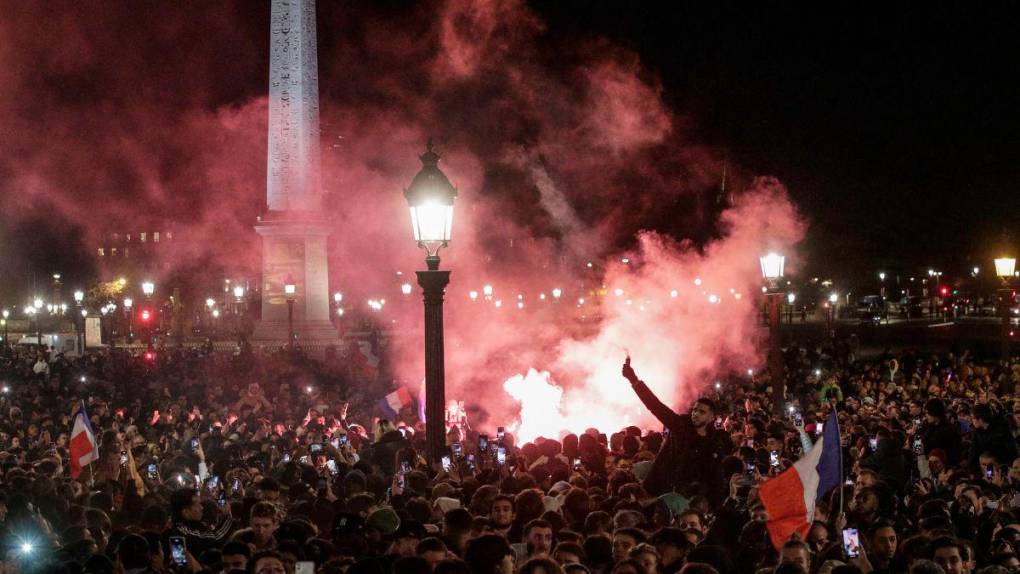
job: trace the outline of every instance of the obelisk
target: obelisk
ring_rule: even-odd
[[[271,17],[267,179],[267,211],[255,227],[263,241],[262,286],[262,319],[255,329],[254,340],[287,340],[291,326],[288,316],[288,297],[293,299],[293,328],[298,344],[338,339],[338,335],[330,320],[327,250],[327,238],[330,229],[321,212],[318,79],[315,0],[272,0]],[[286,295],[284,286],[290,282],[296,286],[294,295]]]

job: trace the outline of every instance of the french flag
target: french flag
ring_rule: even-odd
[[[840,485],[842,478],[842,467],[840,433],[835,410],[825,423],[822,435],[809,451],[790,468],[760,486],[759,495],[768,514],[767,529],[774,547],[778,550],[796,532],[805,540],[814,518],[815,503],[832,489]]]
[[[406,387],[401,387],[386,396],[378,402],[381,409],[388,419],[394,421],[402,409],[412,404],[412,398]]]
[[[77,478],[85,467],[99,458],[98,448],[93,430],[86,412],[84,402],[82,402],[74,417],[72,432],[69,444],[70,472],[72,478]]]

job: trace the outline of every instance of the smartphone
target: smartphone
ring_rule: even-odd
[[[299,458],[299,462],[303,464],[310,464],[310,459],[308,455],[304,455]]]
[[[460,458],[462,455],[462,446],[460,442],[456,442],[452,444],[452,452],[455,457]]]
[[[227,497],[226,492],[221,490],[217,500],[217,505],[221,508],[225,507],[227,503]]]
[[[406,479],[404,474],[400,473],[398,473],[397,478],[398,485],[402,488],[406,488]]]
[[[147,471],[149,479],[154,481],[158,481],[158,469],[156,463],[150,463],[147,467]]]
[[[315,574],[314,562],[308,561],[300,561],[295,563],[295,574]]]
[[[918,455],[923,454],[924,450],[923,445],[923,441],[921,437],[916,437],[913,441],[912,446],[913,452]]]
[[[988,466],[985,472],[986,478],[992,478],[994,474],[994,469],[992,466]]]
[[[171,552],[171,559],[172,563],[178,566],[184,566],[187,564],[187,560],[185,544],[185,540],[183,537],[175,536],[169,538],[169,544]]]
[[[824,430],[824,423],[820,422],[818,422],[817,424],[816,422],[816,427],[815,432],[816,436],[822,435]]]
[[[497,463],[501,465],[506,464],[506,448],[501,446],[497,450]]]
[[[309,452],[313,454],[321,453],[322,451],[322,444],[320,443],[312,443],[309,448]]]
[[[449,456],[443,456],[441,460],[442,464],[442,467],[445,472],[449,472],[451,468],[451,461]]]
[[[573,466],[574,470],[581,470],[582,468],[582,463],[580,458],[577,458],[573,459]]]
[[[845,528],[842,532],[843,545],[844,553],[847,558],[857,558],[860,554],[860,543],[857,529],[853,528]]]
[[[340,434],[337,440],[338,444],[337,448],[340,449],[339,448],[348,444],[348,438],[347,434]]]
[[[330,443],[333,448],[338,450],[340,448],[339,439],[338,437],[335,437],[330,440]]]
[[[878,441],[877,437],[870,437],[869,440],[869,444],[872,451],[877,450],[878,446]]]
[[[478,438],[478,452],[482,453],[486,451],[488,447],[488,435],[480,434]]]
[[[778,467],[780,464],[779,452],[775,451],[770,451],[770,467]]]
[[[240,479],[238,478],[234,478],[231,488],[234,492],[240,490],[241,484]]]
[[[282,457],[282,461],[284,462],[288,462],[291,460],[291,456],[290,453],[284,453]]]
[[[501,426],[497,428],[497,441],[502,444],[505,434],[505,427]]]
[[[128,464],[128,455],[126,451],[122,451],[121,454],[120,460],[120,464],[123,466]]]
[[[199,447],[200,441],[199,443],[199,438],[195,437],[197,438],[192,438],[190,442],[190,447],[192,451],[197,451]]]
[[[401,461],[400,465],[401,469],[401,474],[406,474],[410,472],[411,470],[411,466],[409,462],[407,461]]]
[[[757,470],[757,466],[753,461],[751,462],[747,462],[745,467],[747,475],[753,475]]]
[[[468,468],[473,472],[476,468],[475,461],[475,455],[473,454],[468,454],[466,458],[468,464]]]
[[[722,429],[723,427],[723,419],[720,417],[716,417],[715,422],[715,428],[718,429]]]
[[[801,427],[799,426],[803,426],[803,415],[799,411],[795,411],[793,414],[793,418],[796,426]]]
[[[326,462],[326,466],[329,471],[331,475],[338,475],[338,469],[335,459],[328,459]]]
[[[211,493],[215,493],[219,486],[219,482],[220,478],[218,475],[211,475],[206,481],[205,485],[207,490]]]

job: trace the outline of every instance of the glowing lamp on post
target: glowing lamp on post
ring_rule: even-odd
[[[239,300],[243,298],[244,294],[244,287],[240,285],[236,285],[233,289],[233,293],[235,297],[235,298]]]
[[[768,364],[772,383],[772,395],[773,409],[778,416],[782,416],[782,407],[785,401],[785,381],[780,342],[779,308],[782,295],[776,289],[777,283],[784,275],[785,256],[774,252],[759,257],[760,266],[763,278],[768,282],[770,289],[766,290],[767,314],[770,337]]]
[[[555,299],[559,299],[560,298],[562,294],[562,290],[559,288],[554,288],[552,291],[552,295]]]
[[[42,299],[40,298],[35,298],[33,302],[33,306],[37,312],[43,307],[44,303]]]
[[[338,305],[342,302],[343,298],[343,294],[340,292],[334,292],[333,297],[334,303]]]
[[[205,302],[207,307],[207,308],[211,310],[215,306],[216,302],[213,298],[207,298]]]
[[[81,306],[83,302],[84,298],[84,292],[80,290],[76,290],[73,295],[75,301],[77,305]]]
[[[410,283],[405,283],[401,285],[401,290],[402,294],[406,295],[410,295],[412,291],[412,287]]]
[[[284,290],[288,307],[288,346],[293,346],[295,335],[294,330],[293,313],[296,291],[296,285],[291,277],[288,277],[284,286]]]
[[[1009,281],[1015,275],[1016,259],[1012,257],[1002,257],[994,259],[994,263],[996,274],[1000,279],[1002,283],[1001,287],[998,292],[998,296],[1000,307],[1000,313],[1002,321],[1001,332],[1001,357],[1003,361],[1008,361],[1010,357],[1010,348],[1009,344],[1010,328],[1010,314],[1009,309],[1012,305],[1013,293],[1010,287]]]
[[[153,295],[155,286],[151,281],[147,281],[142,283],[142,288],[143,292],[147,297],[151,297]]]
[[[410,211],[413,236],[419,247],[425,250],[427,270],[416,274],[424,295],[425,334],[426,444],[430,462],[437,463],[445,454],[445,378],[443,328],[443,300],[445,289],[449,282],[449,271],[440,271],[439,249],[446,247],[451,239],[454,206],[457,190],[438,166],[440,157],[433,149],[432,140],[428,141],[426,152],[418,157],[423,165],[404,192]]]

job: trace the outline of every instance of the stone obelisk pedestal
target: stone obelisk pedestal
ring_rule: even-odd
[[[327,242],[331,228],[321,214],[318,83],[315,0],[273,0],[271,10],[271,36],[267,181],[267,198],[268,212],[255,227],[263,242],[262,289],[262,318],[252,338],[258,341],[286,342],[289,333],[287,296],[283,287],[290,281],[296,286],[293,321],[297,344],[337,342],[338,334],[330,319]]]

